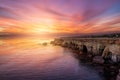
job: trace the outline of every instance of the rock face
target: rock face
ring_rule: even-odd
[[[105,57],[109,56],[109,53],[111,53],[111,58],[113,62],[120,62],[120,45],[114,44],[110,45],[108,45],[103,52],[103,55],[101,56]]]
[[[93,56],[102,56],[103,58],[107,58],[109,55],[111,59],[113,62],[120,62],[120,39],[117,38],[117,39],[102,38],[104,39],[100,38],[96,39],[98,38],[62,38],[60,39],[55,39],[54,43],[55,45],[59,45],[65,47],[70,48],[74,50],[82,51],[84,53],[92,53]]]

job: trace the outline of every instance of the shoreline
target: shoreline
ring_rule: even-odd
[[[120,78],[119,79],[120,75],[120,65],[119,61],[116,61],[116,62],[112,60],[110,55],[105,56],[101,56],[104,54],[101,55],[100,54],[98,55],[93,55],[93,52],[88,52],[87,47],[85,49],[83,45],[82,49],[79,48],[81,47],[78,47],[79,42],[77,40],[76,42],[74,38],[73,40],[72,38],[73,42],[69,41],[69,39],[64,39],[66,40],[62,39],[56,39],[52,42],[51,43],[51,44],[59,46],[70,49],[74,54],[77,59],[81,62],[90,66],[94,67],[100,74],[101,75],[106,79],[103,80],[119,80]],[[105,47],[104,50],[103,49],[102,54],[105,50]]]

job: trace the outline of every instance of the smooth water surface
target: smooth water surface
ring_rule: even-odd
[[[49,45],[45,46],[41,45],[41,42],[45,40],[37,39],[28,39],[20,38],[18,39],[1,39],[0,42],[0,80],[102,80],[98,72],[91,68],[83,65],[71,54],[74,54],[67,49],[61,48],[63,47]]]

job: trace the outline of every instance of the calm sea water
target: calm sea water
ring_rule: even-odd
[[[49,45],[45,46],[41,45],[41,42],[43,42],[46,40],[36,39],[28,39],[20,38],[18,39],[0,39],[0,80],[102,80],[101,76],[98,73],[98,72],[91,68],[82,64],[72,55],[73,53],[68,50],[61,47]]]

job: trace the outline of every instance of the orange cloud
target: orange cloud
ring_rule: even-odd
[[[64,0],[58,0],[58,2],[55,1],[57,0],[48,1],[50,0],[39,0],[38,2],[33,0],[31,0],[28,2],[27,2],[24,0],[18,0],[15,2],[11,0],[4,0],[2,4],[0,2],[0,32],[4,32],[20,34],[25,35],[32,35],[49,36],[57,34],[63,34],[61,35],[67,34],[71,35],[72,34],[78,34],[95,33],[99,33],[113,31],[120,31],[120,26],[119,28],[120,22],[120,17],[119,13],[110,14],[109,12],[109,15],[104,15],[104,13],[112,7],[118,1],[113,0],[109,1],[105,0],[99,0],[101,1],[95,0],[97,1],[92,2],[88,0]]]

